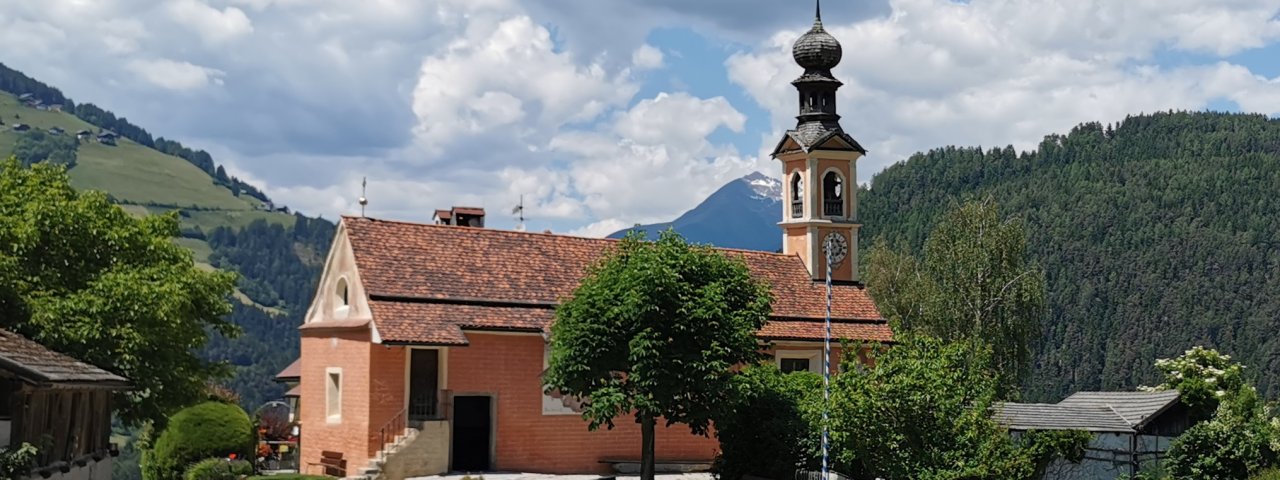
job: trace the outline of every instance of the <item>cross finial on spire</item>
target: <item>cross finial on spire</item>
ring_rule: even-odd
[[[361,195],[358,200],[358,202],[361,207],[361,218],[365,217],[365,207],[367,206],[368,202],[366,195],[367,185],[367,177],[362,177],[362,191]]]

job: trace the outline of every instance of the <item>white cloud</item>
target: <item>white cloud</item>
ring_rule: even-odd
[[[128,65],[131,70],[144,80],[156,86],[170,90],[183,91],[198,89],[210,84],[221,85],[224,72],[218,70],[195,65],[188,62],[165,59],[143,60],[139,59],[131,61]]]
[[[207,44],[220,44],[230,40],[253,32],[254,28],[249,18],[241,9],[229,6],[221,10],[212,7],[198,0],[173,0],[167,7],[170,16],[177,23],[195,30]]]
[[[632,65],[639,70],[649,70],[663,67],[664,57],[664,53],[659,49],[648,44],[643,44],[632,53]]]
[[[1236,1],[1208,6],[1198,2],[1112,2],[1106,1],[1052,2],[893,0],[892,14],[848,25],[826,25],[845,46],[844,60],[834,74],[846,83],[839,96],[843,127],[871,151],[860,168],[862,182],[883,167],[918,151],[946,145],[1014,145],[1021,149],[1032,149],[1046,133],[1063,132],[1081,121],[1116,121],[1128,114],[1171,109],[1199,109],[1218,98],[1230,98],[1246,108],[1271,113],[1280,111],[1278,82],[1250,74],[1244,67],[1228,64],[1163,68],[1150,63],[1157,49],[1169,47],[1223,55],[1276,39],[1280,2]],[[774,137],[794,125],[794,89],[787,83],[801,72],[790,57],[791,43],[801,31],[780,32],[754,50],[733,55],[726,62],[730,77],[771,113]],[[1217,35],[1206,35],[1192,19],[1206,20],[1219,27]]]
[[[420,121],[415,130],[427,150],[438,153],[459,134],[489,133],[506,137],[514,136],[528,142],[537,142],[540,136],[569,123],[592,120],[608,109],[625,104],[638,89],[626,70],[610,73],[598,62],[579,66],[568,53],[557,52],[547,29],[526,16],[517,16],[494,24],[472,23],[463,38],[454,41],[440,53],[427,57],[422,63],[418,81],[413,93],[413,110]],[[521,125],[498,132],[489,129],[521,120]]]
[[[425,220],[434,208],[463,203],[487,206],[495,226],[513,221],[506,213],[524,194],[532,231],[544,228],[595,235],[635,223],[670,220],[730,179],[757,169],[772,175],[778,166],[765,156],[783,130],[794,125],[796,67],[790,58],[791,41],[808,26],[809,8],[770,0],[603,2],[595,0],[161,0],[46,0],[0,2],[0,44],[7,45],[5,63],[58,86],[79,101],[92,101],[166,137],[213,151],[217,160],[241,166],[239,176],[256,180],[278,201],[310,213],[356,213],[360,177],[370,177],[370,215]],[[1080,121],[1112,120],[1143,111],[1201,107],[1216,99],[1229,99],[1249,111],[1280,112],[1280,82],[1218,57],[1277,42],[1280,0],[1049,0],[1037,2],[1006,0],[873,0],[826,12],[827,25],[846,46],[840,101],[845,127],[872,152],[860,169],[864,181],[880,167],[922,149],[950,144],[1034,146],[1045,133],[1064,131]],[[729,78],[768,112],[767,122],[748,122],[732,92],[705,91],[707,78],[726,74],[713,67],[695,70],[673,57],[685,47],[655,36],[656,28],[697,31],[694,49],[744,49],[724,63]],[[745,153],[711,141],[725,131],[760,139],[758,150]],[[1169,49],[1194,53],[1176,66],[1157,66]]]
[[[661,93],[652,99],[643,100],[619,117],[613,130],[622,137],[643,144],[667,144],[677,148],[699,150],[708,135],[722,126],[736,132],[742,132],[746,120],[745,116],[739,112],[723,97],[700,99],[685,93]]]

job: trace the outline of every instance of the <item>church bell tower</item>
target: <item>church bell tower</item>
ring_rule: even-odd
[[[858,263],[858,235],[856,185],[856,161],[867,152],[840,127],[836,104],[836,91],[842,84],[830,71],[841,61],[842,49],[838,41],[823,28],[819,3],[812,28],[798,39],[793,46],[793,58],[805,72],[791,83],[798,89],[799,110],[797,126],[781,139],[771,155],[782,163],[784,189],[782,229],[784,254],[797,255],[804,261],[814,280],[825,280],[828,252],[831,258],[832,281],[855,282],[859,280]]]

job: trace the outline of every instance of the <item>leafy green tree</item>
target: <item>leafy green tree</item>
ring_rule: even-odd
[[[175,214],[135,218],[109,202],[103,193],[74,191],[63,167],[41,164],[24,169],[14,158],[0,164],[0,323],[50,347],[128,378],[136,390],[120,397],[117,412],[129,423],[158,419],[201,398],[208,380],[228,374],[226,366],[204,361],[196,354],[212,334],[234,336],[239,330],[221,318],[231,310],[228,300],[236,278],[232,273],[203,271],[195,266],[191,253],[171,241],[180,232]]]
[[[721,445],[713,469],[720,479],[739,480],[747,476],[775,479],[794,479],[798,470],[816,470],[820,465],[820,444],[822,396],[822,377],[816,373],[806,372],[783,373],[773,364],[768,362],[745,367],[741,375],[735,376],[733,398],[714,418],[716,435]]]
[[[869,367],[854,368],[851,364],[832,381],[831,429],[837,468],[857,479],[1036,479],[1052,459],[1061,458],[1079,462],[1089,435],[1084,432],[1029,432],[1016,440],[991,418],[999,384],[993,370],[991,347],[979,341],[945,342],[928,336],[905,333],[899,336],[899,343],[888,349],[876,349]]]
[[[548,389],[585,399],[583,417],[589,421],[589,428],[612,427],[615,418],[633,413],[642,430],[642,479],[654,479],[654,436],[656,420],[687,424],[695,434],[706,434],[715,410],[729,400],[734,365],[754,363],[761,357],[756,332],[767,322],[771,299],[767,285],[751,277],[744,261],[704,246],[693,246],[669,229],[654,242],[646,242],[636,235],[629,235],[593,268],[572,295],[559,306],[551,332],[550,367],[545,378]]]
[[[1271,416],[1263,400],[1252,385],[1243,385],[1235,391],[1224,395],[1213,418],[1195,425],[1173,441],[1166,466],[1172,477],[1181,480],[1244,480],[1275,466],[1280,455],[1280,422]]]
[[[1000,397],[1011,397],[1029,369],[1032,343],[1044,313],[1044,274],[1039,268],[1027,262],[1025,229],[1021,221],[1000,219],[995,201],[988,199],[963,203],[947,213],[926,240],[922,262],[904,252],[890,250],[884,241],[877,241],[868,258],[867,283],[883,312],[901,330],[924,332],[946,341],[981,340],[991,344]]]

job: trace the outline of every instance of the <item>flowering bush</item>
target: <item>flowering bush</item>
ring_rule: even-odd
[[[1200,346],[1196,346],[1177,358],[1156,360],[1155,366],[1162,374],[1165,380],[1163,384],[1148,390],[1161,390],[1176,389],[1181,393],[1181,401],[1190,409],[1193,422],[1210,419],[1225,397],[1236,394],[1244,385],[1243,372],[1244,366],[1231,360],[1231,356]]]

